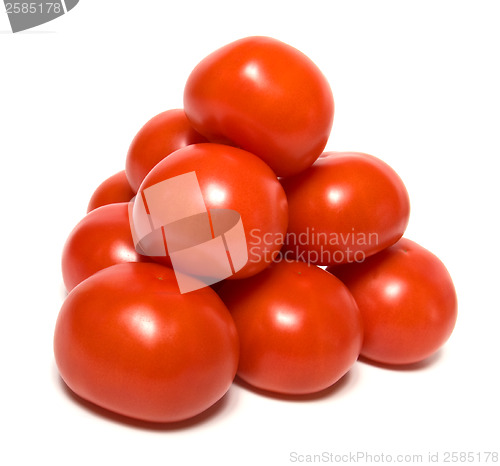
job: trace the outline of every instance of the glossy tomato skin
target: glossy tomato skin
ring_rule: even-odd
[[[244,278],[258,273],[271,263],[273,255],[279,251],[286,235],[288,213],[286,197],[282,187],[272,170],[261,160],[251,153],[234,147],[213,143],[203,143],[188,146],[173,153],[154,167],[141,185],[138,195],[148,188],[173,177],[194,171],[207,209],[232,209],[240,214],[247,242],[248,261],[241,269],[229,278],[234,279]],[[161,256],[151,258],[162,262]]]
[[[273,392],[296,395],[318,392],[332,385],[348,371],[357,359],[361,348],[363,331],[359,312],[353,297],[341,282],[321,268],[301,262],[282,261],[273,264],[261,273],[248,279],[236,281],[225,281],[218,292],[232,314],[240,338],[240,359],[238,374],[243,380],[256,387]]]
[[[331,131],[334,112],[334,103],[331,89],[326,79],[313,62],[300,51],[280,41],[267,37],[247,37],[228,44],[204,58],[194,69],[188,78],[184,93],[184,107],[186,114],[196,130],[214,142],[230,142],[261,157],[280,177],[297,173],[311,165],[324,149]]]
[[[349,152],[325,152],[311,167],[298,175],[280,180],[286,192],[289,205],[289,233],[286,243],[286,249],[298,259],[321,265],[332,265],[362,260],[393,244],[402,237],[408,223],[410,211],[409,195],[401,179],[391,167],[381,160],[368,154]]]
[[[68,296],[63,304],[56,323],[54,338],[54,349],[57,366],[64,382],[79,396],[108,410],[136,419],[153,422],[174,422],[193,417],[210,407],[227,392],[235,376],[238,360],[238,341],[235,326],[226,307],[210,287],[181,295],[172,269],[151,263],[129,263],[112,266],[97,273],[77,286]]]
[[[362,352],[363,357],[385,364],[410,364],[424,360],[436,352],[449,338],[454,328],[457,317],[457,299],[455,289],[450,275],[442,262],[433,254],[413,241],[403,238],[394,245],[361,263],[330,267],[327,270],[339,277],[348,287],[358,304],[363,320],[365,336]]]
[[[168,155],[176,150],[191,144],[204,142],[208,142],[205,138],[195,131],[189,122],[182,109],[173,109],[162,112],[150,119],[139,131],[134,138],[129,148],[126,159],[126,174],[132,188],[136,193],[144,178],[155,165]]]
[[[128,212],[128,203],[117,203],[103,206],[91,211],[77,224],[69,235],[64,246],[62,254],[62,270],[63,280],[67,291],[71,290],[79,283],[101,269],[123,262],[137,262],[150,261],[148,258],[137,253],[133,243]]]
[[[131,188],[124,170],[122,170],[103,181],[96,189],[92,195],[87,208],[87,213],[99,207],[114,203],[128,202],[135,196],[135,192]]]

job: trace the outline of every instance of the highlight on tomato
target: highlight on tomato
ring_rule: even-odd
[[[285,178],[280,181],[285,190],[289,207],[289,221],[288,234],[285,246],[288,256],[319,265],[325,266],[351,262],[359,262],[393,244],[401,238],[409,221],[410,207],[408,192],[401,179],[391,167],[380,159],[369,154],[352,152],[325,152],[311,167],[295,176]]]
[[[451,335],[457,319],[457,298],[455,288],[449,273],[443,263],[431,252],[407,238],[403,238],[392,246],[360,263],[348,264],[326,269],[342,280],[349,289],[357,303],[361,313],[365,335],[361,354],[368,359],[387,364],[409,364],[419,362],[429,357],[441,348]]]
[[[201,60],[188,77],[184,92],[184,109],[189,120],[195,129],[213,142],[229,143],[249,151],[261,158],[274,170],[277,176],[285,176],[298,173],[312,164],[322,152],[330,135],[334,114],[334,101],[329,83],[317,66],[304,54],[295,48],[271,37],[253,36],[238,40],[222,47]]]
[[[210,407],[223,397],[230,387],[237,369],[239,347],[235,325],[225,305],[210,287],[184,294],[180,294],[173,269],[152,263],[123,263],[101,270],[74,288],[63,303],[56,324],[54,338],[54,353],[60,375],[71,390],[84,399],[118,414],[145,421],[161,423],[179,421],[194,417]]]
[[[222,209],[233,210],[239,214],[247,240],[246,251],[248,259],[245,265],[229,278],[234,279],[244,278],[260,272],[272,262],[273,255],[279,251],[286,235],[288,220],[288,209],[285,193],[275,174],[260,158],[245,150],[217,143],[202,143],[188,146],[171,154],[156,165],[146,177],[140,187],[137,196],[141,196],[148,190],[167,180],[173,180],[177,176],[194,173],[201,192],[204,206],[209,212]],[[195,203],[198,193],[193,191],[192,195],[188,194],[182,200],[186,206]],[[157,203],[160,214],[172,207],[172,202],[165,202],[163,204]],[[139,223],[139,206],[135,204],[132,216],[135,223]],[[153,260],[163,263],[169,259],[159,256],[151,256]],[[269,236],[277,241],[268,241]]]
[[[346,286],[331,274],[314,265],[298,261],[280,261],[273,264],[257,275],[243,280],[227,281],[218,289],[218,293],[230,311],[236,325],[240,342],[240,359],[238,371],[239,377],[253,386],[268,391],[292,395],[316,393],[331,386],[347,373],[358,358],[361,348],[363,331],[361,319],[356,302]]]
[[[128,203],[121,202],[102,206],[93,210],[82,218],[69,234],[63,248],[61,262],[63,279],[66,290],[70,291],[82,281],[102,269],[122,262],[148,262],[149,258],[137,252],[134,244],[130,227]]]

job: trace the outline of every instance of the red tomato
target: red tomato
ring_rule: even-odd
[[[329,137],[333,121],[334,105],[332,93],[328,82],[313,62],[298,50],[280,41],[267,37],[247,37],[224,46],[203,59],[193,70],[186,83],[184,94],[185,113],[196,130],[214,142],[230,142],[261,157],[279,176],[295,174],[310,166],[323,150]]]
[[[195,172],[202,194],[206,209],[232,209],[240,214],[246,237],[248,258],[245,266],[229,278],[244,278],[260,272],[272,261],[272,255],[280,249],[286,233],[288,215],[286,197],[282,187],[272,170],[259,158],[244,150],[220,144],[206,143],[188,146],[173,153],[154,167],[144,180],[138,192],[138,196],[150,187],[165,180],[187,173]],[[182,199],[186,206],[192,203],[192,199]],[[165,209],[169,208],[172,203],[166,200]],[[152,259],[162,261],[161,256]]]
[[[289,262],[281,261],[274,264],[259,274],[244,280],[224,282],[218,293],[230,310],[236,325],[240,341],[240,359],[238,375],[249,384],[262,389],[285,394],[304,394],[317,392],[332,385],[348,371],[359,355],[362,341],[362,327],[359,312],[352,296],[344,285],[334,277],[318,267],[301,262]]]
[[[236,372],[238,361],[238,341],[235,326],[227,309],[214,291],[209,287],[186,294],[180,294],[173,270],[151,263],[128,263],[112,266],[97,273],[77,286],[66,298],[57,320],[54,339],[55,358],[61,376],[70,389],[83,398],[116,413],[142,420],[156,422],[173,422],[193,417],[217,402],[228,391]]]
[[[130,186],[125,171],[121,171],[108,178],[99,185],[91,197],[87,209],[87,213],[101,206],[114,203],[129,202],[134,197],[135,193]]]
[[[118,203],[103,206],[91,211],[77,224],[68,237],[63,249],[62,260],[62,273],[65,286],[68,291],[72,289],[79,283],[99,270],[118,263],[148,261],[149,259],[137,253],[133,243],[129,220],[128,203]]]
[[[206,142],[206,139],[194,130],[185,115],[183,109],[173,109],[161,113],[152,118],[142,127],[133,140],[128,151],[126,161],[126,174],[132,188],[137,192],[142,181],[152,168],[165,157],[176,150],[191,144],[197,143]]]
[[[289,205],[289,226],[286,244],[287,256],[320,265],[329,265],[359,261],[395,243],[403,235],[409,220],[410,207],[408,194],[402,181],[392,168],[378,158],[367,154],[348,152],[326,152],[308,169],[298,175],[281,180],[286,193]]]
[[[445,343],[452,333],[457,317],[457,299],[452,279],[442,262],[432,253],[404,237],[394,245],[361,263],[343,265],[326,269],[333,273],[345,283],[353,295],[359,307],[364,322],[365,336],[361,354],[372,360],[388,364],[408,364],[423,360],[433,354]]]

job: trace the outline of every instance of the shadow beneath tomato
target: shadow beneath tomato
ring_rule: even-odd
[[[329,387],[318,392],[300,395],[285,394],[277,393],[255,387],[245,381],[238,376],[236,378],[234,382],[236,385],[257,395],[278,400],[297,402],[308,402],[320,400],[337,395],[351,387],[358,379],[358,368],[356,362],[345,375],[335,383]]]
[[[59,384],[64,394],[83,409],[103,419],[129,427],[143,430],[156,431],[175,431],[192,428],[196,426],[204,424],[227,409],[230,404],[231,389],[217,402],[209,408],[196,416],[186,420],[167,423],[160,423],[144,421],[132,418],[110,411],[80,397],[70,389],[58,374]]]
[[[421,361],[415,363],[405,364],[388,364],[379,362],[360,356],[358,360],[359,362],[375,367],[387,370],[398,371],[416,371],[425,370],[435,365],[442,357],[442,350],[438,350],[437,352],[425,359]]]

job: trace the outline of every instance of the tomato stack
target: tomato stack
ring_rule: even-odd
[[[184,94],[184,108],[165,111],[149,120],[133,138],[126,159],[125,170],[104,181],[91,196],[87,214],[69,235],[63,251],[62,272],[68,293],[57,319],[54,340],[55,359],[63,381],[80,397],[124,416],[152,422],[174,422],[194,417],[222,399],[237,375],[246,384],[268,392],[300,396],[329,388],[346,374],[359,357],[385,365],[413,364],[428,358],[444,344],[453,331],[457,313],[456,293],[449,273],[436,256],[403,236],[409,219],[410,203],[404,184],[392,168],[373,155],[351,152],[324,152],[333,124],[334,102],[328,81],[309,58],[289,45],[268,37],[248,37],[224,46],[202,60],[188,77]]]

